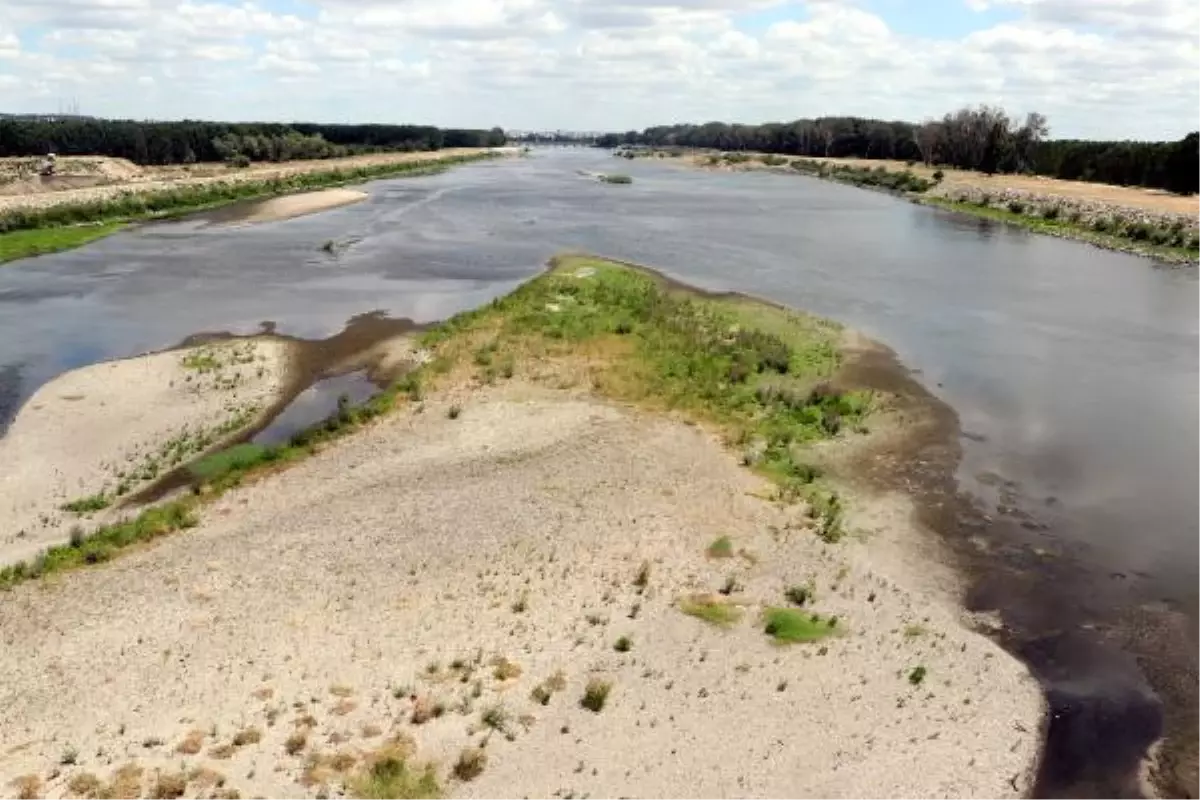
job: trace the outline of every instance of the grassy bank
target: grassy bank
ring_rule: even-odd
[[[38,229],[18,230],[0,235],[0,264],[17,259],[72,249],[109,235],[121,229],[126,224],[122,222],[103,222],[64,227],[55,227]]]
[[[79,528],[69,544],[52,548],[31,563],[19,563],[0,570],[0,588],[58,571],[106,561],[122,550],[196,524],[202,505],[246,480],[275,471],[362,427],[396,407],[420,403],[428,393],[453,386],[490,384],[516,377],[535,379],[550,372],[559,386],[584,384],[597,394],[648,409],[678,413],[721,431],[729,445],[740,449],[744,464],[774,481],[780,501],[807,500],[817,533],[830,542],[842,536],[841,501],[806,457],[808,445],[858,428],[872,401],[866,393],[839,391],[834,380],[840,365],[841,328],[832,323],[740,297],[711,297],[669,284],[646,271],[594,258],[574,256],[559,259],[553,269],[483,308],[458,315],[421,337],[433,360],[359,406],[343,402],[332,416],[277,446],[239,445],[192,464],[194,493],[145,511],[131,520],[99,528],[87,535]]]
[[[146,192],[125,191],[112,198],[78,203],[64,203],[36,209],[16,209],[0,214],[0,263],[16,259],[75,247],[109,234],[130,222],[174,217],[238,202],[363,182],[369,180],[405,175],[429,175],[458,164],[493,157],[491,150],[476,154],[458,155],[423,161],[412,161],[347,168],[340,167],[261,180],[225,181]]]
[[[1082,241],[1107,249],[1145,256],[1176,264],[1195,264],[1200,256],[1200,247],[1194,246],[1195,238],[1186,239],[1177,232],[1136,223],[1127,224],[1114,218],[1097,227],[1076,222],[1056,214],[1049,216],[1030,204],[1019,205],[1020,211],[974,202],[969,202],[939,197],[926,196],[919,199],[921,203],[977,217],[1011,224],[1039,233]],[[1187,242],[1182,246],[1166,242]]]
[[[936,180],[927,180],[907,170],[899,171],[890,171],[881,166],[873,167],[861,167],[843,164],[835,164],[809,159],[794,159],[789,166],[801,173],[856,186],[878,188],[895,192],[921,194],[938,184]]]

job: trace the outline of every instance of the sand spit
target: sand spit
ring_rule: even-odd
[[[63,374],[42,387],[27,401],[0,440],[0,522],[0,565],[31,558],[48,546],[63,543],[77,525],[89,530],[117,515],[113,504],[167,470],[256,421],[283,388],[293,344],[277,338],[230,340],[94,365]],[[101,495],[107,500],[107,508],[80,513],[63,510],[62,505]]]
[[[451,796],[1016,796],[1028,791],[1044,716],[1040,691],[1023,667],[986,638],[966,630],[953,607],[896,582],[889,548],[873,551],[869,534],[826,545],[809,530],[801,509],[764,502],[765,486],[702,428],[601,402],[578,390],[549,389],[514,380],[501,386],[443,393],[408,407],[288,469],[230,493],[203,511],[201,525],[104,565],[18,586],[0,597],[0,793],[71,794],[95,781],[156,795],[329,796],[383,751],[432,762]],[[798,585],[812,591],[805,610],[838,620],[822,641],[780,647],[764,634],[761,613]],[[725,630],[683,613],[681,606],[698,596],[735,606],[742,618]],[[609,681],[612,690],[598,713],[579,704],[590,681]],[[482,772],[451,773],[465,749],[480,747]],[[48,404],[66,390],[53,384],[34,401]],[[728,556],[706,552],[722,536],[729,538]],[[908,517],[888,512],[889,524],[911,524]],[[6,451],[4,464],[28,458]]]
[[[361,191],[339,188],[316,191],[271,198],[258,202],[247,208],[246,213],[231,221],[238,223],[256,223],[285,220],[359,202],[368,198],[367,193]]]

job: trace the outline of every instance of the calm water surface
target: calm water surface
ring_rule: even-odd
[[[1154,707],[1144,676],[1181,675],[1194,715],[1196,661],[1198,424],[1197,273],[917,206],[889,196],[790,175],[706,173],[652,161],[624,162],[595,151],[559,150],[521,159],[466,166],[435,177],[374,182],[367,202],[303,218],[257,226],[219,225],[203,219],[145,226],[69,253],[30,259],[0,268],[0,426],[45,380],[72,367],[169,346],[198,331],[251,332],[269,320],[285,333],[316,339],[336,332],[354,315],[375,310],[425,323],[477,305],[533,276],[556,251],[582,250],[645,263],[704,288],[742,290],[836,318],[890,344],[926,385],[957,410],[965,433],[960,485],[991,515],[1023,522],[999,527],[987,549],[1011,568],[1043,560],[1052,578],[1023,584],[1020,598],[996,581],[1010,570],[979,578],[972,603],[1002,608],[1045,682],[1075,698],[1118,691]],[[634,175],[633,185],[601,185],[576,171],[609,169]],[[1064,636],[1088,640],[1061,650]],[[338,242],[333,255],[320,249],[326,240]]]

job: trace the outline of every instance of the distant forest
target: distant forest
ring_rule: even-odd
[[[146,122],[78,117],[57,119],[30,117],[0,117],[0,156],[42,156],[51,152],[61,155],[99,155],[124,158],[141,165],[154,165],[222,161],[286,161],[296,159],[325,158],[371,152],[433,150],[451,147],[484,147],[504,145],[506,137],[503,130],[445,129],[417,125],[278,123],[227,123],[202,121]]]
[[[1002,111],[984,106],[977,109],[962,109],[939,120],[919,124],[852,117],[832,117],[753,125],[716,122],[652,127],[623,134],[607,134],[597,139],[598,146],[643,145],[658,147],[678,146],[736,151],[743,150],[803,156],[891,159],[957,167],[992,173],[1024,172],[1065,179],[1159,188],[1182,194],[1195,194],[1200,188],[1200,136],[1195,132],[1176,142],[1048,140],[1046,119],[1038,114],[1028,114],[1024,120],[1012,120]]]

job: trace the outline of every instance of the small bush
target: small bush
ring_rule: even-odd
[[[507,729],[509,718],[507,711],[500,704],[489,708],[484,711],[481,716],[482,723],[487,727],[494,730],[502,732]]]
[[[784,593],[789,602],[797,606],[804,606],[812,599],[813,593],[811,587],[797,585],[788,588]]]
[[[632,648],[632,641],[630,637],[624,634],[623,636],[619,637],[614,644],[614,650],[623,653],[629,652]]]
[[[1050,205],[1045,207],[1041,211],[1041,216],[1047,220],[1055,220],[1060,216],[1061,210],[1060,206],[1056,205]]]
[[[650,576],[651,566],[649,561],[643,561],[633,582],[633,585],[640,590],[643,591],[647,588]]]
[[[460,406],[456,404],[450,406],[447,412],[447,417],[452,420],[456,420],[461,416],[462,410]]]
[[[1023,214],[1026,208],[1025,204],[1022,201],[1013,199],[1007,203],[1007,208],[1011,213],[1018,214]]]
[[[230,167],[241,169],[247,168],[251,165],[251,161],[248,156],[238,153],[230,157],[227,162]]]
[[[944,178],[944,172],[940,169],[933,171],[932,180],[936,182],[941,182]]]
[[[293,756],[299,754],[306,747],[308,740],[308,729],[300,729],[288,736],[284,744],[284,749],[287,754]]]
[[[602,712],[612,688],[612,683],[598,678],[592,678],[588,683],[580,703],[582,707],[595,713]]]
[[[1135,241],[1146,241],[1150,239],[1153,231],[1152,227],[1146,223],[1142,222],[1138,222],[1128,227],[1126,234],[1129,238]]]
[[[634,181],[631,176],[620,174],[607,174],[600,176],[600,181],[609,184],[630,184]]]
[[[453,769],[453,773],[456,778],[463,781],[470,781],[482,774],[487,764],[487,754],[482,748],[466,748],[461,751]]]
[[[919,665],[911,670],[908,676],[909,683],[915,686],[920,685],[926,677],[927,671],[924,666]]]
[[[150,797],[156,800],[171,800],[182,797],[187,788],[187,777],[183,772],[175,773],[163,772],[159,771],[156,775],[150,791]]]

